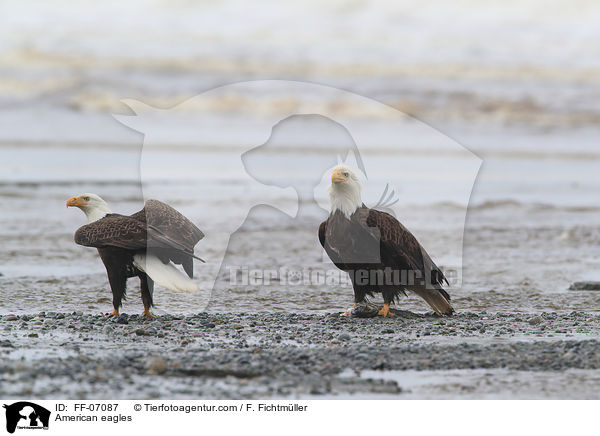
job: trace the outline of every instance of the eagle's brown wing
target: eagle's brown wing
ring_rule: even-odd
[[[424,282],[406,286],[412,291],[424,299],[434,310],[438,314],[450,315],[455,311],[450,303],[450,296],[442,287],[444,283],[448,284],[447,279],[412,233],[390,214],[368,208],[363,214],[369,227],[377,229],[381,239],[380,243],[382,260],[386,263],[391,258],[393,264],[385,264],[393,268],[408,268],[414,271],[419,271]]]
[[[155,248],[172,249],[180,251],[186,251],[186,247],[156,229],[149,233],[145,223],[132,217],[116,214],[109,214],[98,220],[80,227],[76,232],[74,238],[75,242],[80,245],[99,248],[108,247],[115,247],[132,250],[137,250],[149,248]]]
[[[388,213],[372,209],[362,209],[362,215],[368,227],[377,229],[379,235],[382,251],[384,250],[391,255],[398,264],[405,265],[413,270],[422,272],[423,276],[431,279],[431,284],[438,285],[448,284],[447,279],[412,233],[405,227],[394,217]]]
[[[173,241],[182,246],[185,252],[195,258],[204,262],[204,260],[193,255],[195,246],[204,236],[203,232],[187,218],[179,212],[170,206],[160,201],[151,199],[146,202],[144,208],[133,216],[147,223],[149,236],[152,238],[155,233],[161,233]],[[183,256],[171,256],[171,259],[174,263],[181,264],[189,277],[193,277],[193,262],[191,257]]]
[[[322,247],[325,248],[325,235],[326,233],[328,220],[326,220],[321,223],[319,227],[318,234],[319,240]]]
[[[194,247],[204,236],[203,232],[187,218],[179,212],[170,206],[157,200],[148,200],[142,210],[131,216],[134,218],[146,222],[150,232],[159,231],[182,246],[188,251],[193,252]]]

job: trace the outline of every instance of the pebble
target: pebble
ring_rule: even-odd
[[[589,281],[585,282],[576,282],[572,284],[569,288],[569,290],[590,291],[600,291],[600,281]]]
[[[153,375],[157,375],[165,373],[167,369],[168,365],[166,361],[166,360],[161,357],[154,357],[156,358],[152,358],[148,364],[147,371],[148,374]]]
[[[535,325],[539,324],[543,321],[542,317],[538,316],[535,316],[528,319],[528,323],[531,325]]]

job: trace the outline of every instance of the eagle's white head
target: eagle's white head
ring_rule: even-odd
[[[361,192],[362,187],[359,179],[355,173],[348,167],[344,165],[339,165],[334,167],[331,179],[332,182],[328,189],[330,198],[331,214],[339,210],[348,218],[362,205]]]
[[[78,196],[71,197],[67,202],[67,207],[79,207],[85,214],[90,223],[100,219],[111,212],[111,211],[107,203],[98,195],[91,193],[85,193]]]

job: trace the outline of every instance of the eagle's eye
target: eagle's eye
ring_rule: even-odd
[[[84,198],[85,201],[89,201],[90,199],[91,198],[87,196],[85,197]]]
[[[348,172],[344,172],[343,175],[344,177],[348,177],[349,175],[349,173]]]

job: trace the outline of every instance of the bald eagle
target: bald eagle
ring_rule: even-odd
[[[450,315],[455,311],[450,304],[450,296],[443,288],[443,284],[449,282],[414,236],[395,218],[390,214],[366,207],[361,201],[361,185],[357,176],[347,166],[339,165],[334,168],[329,191],[331,209],[329,217],[319,226],[319,241],[334,264],[343,271],[348,272],[354,289],[355,305],[364,301],[367,295],[372,296],[374,292],[382,292],[384,305],[378,314],[385,316],[394,314],[390,312],[390,304],[407,290],[417,294],[425,300],[438,315]]]
[[[194,255],[194,246],[205,236],[192,222],[170,206],[157,200],[148,200],[143,209],[129,216],[112,213],[107,203],[96,194],[87,193],[70,198],[67,202],[67,207],[79,207],[85,214],[89,223],[81,227],[75,232],[74,239],[77,244],[96,248],[105,266],[113,297],[113,311],[110,315],[118,316],[122,300],[126,295],[126,278],[139,277],[141,285],[141,294],[144,307],[143,316],[152,317],[150,309],[153,305],[153,292],[154,282],[169,289],[192,292],[197,290],[197,286],[193,281],[193,258],[204,261]],[[181,265],[189,278],[177,269],[173,264]]]

